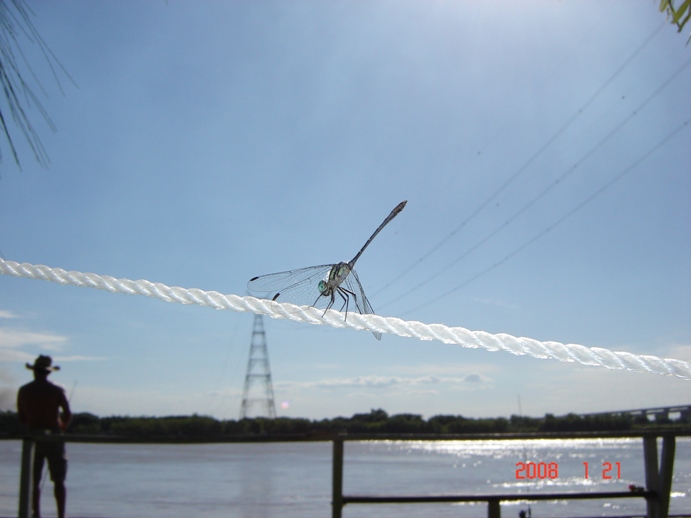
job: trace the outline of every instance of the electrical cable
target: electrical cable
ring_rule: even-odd
[[[540,232],[495,263],[476,274],[460,284],[436,297],[402,313],[404,315],[425,307],[432,303],[444,298],[475,281],[506,262],[540,239],[549,232],[564,222],[591,202],[601,194],[633,170],[668,141],[679,133],[691,123],[691,118],[687,120],[667,135],[630,165],[615,176],[609,181],[572,209]]]
[[[541,147],[531,155],[525,163],[517,170],[496,190],[453,230],[440,241],[397,276],[377,291],[373,293],[373,297],[389,288],[432,255],[467,225],[479,214],[543,153],[557,138],[563,134],[601,94],[612,82],[629,64],[652,40],[667,23],[663,22],[650,34],[600,87]]]
[[[594,146],[577,160],[574,164],[555,180],[516,212],[508,219],[468,249],[446,266],[429,276],[424,280],[397,297],[379,306],[381,308],[388,306],[392,303],[408,296],[445,272],[476,250],[512,223],[564,180],[576,171],[581,165],[646,107],[650,101],[656,97],[687,67],[691,64],[691,59],[686,62],[671,75],[633,111]],[[665,141],[661,141],[655,148],[659,147]]]

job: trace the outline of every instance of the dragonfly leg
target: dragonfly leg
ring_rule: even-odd
[[[355,293],[342,287],[338,288],[339,295],[343,298],[345,302],[341,309],[342,312],[344,306],[346,308],[344,320],[347,320],[348,309],[349,299],[351,295],[357,301],[357,297]]]
[[[325,309],[324,313],[321,315],[324,316],[327,311],[332,307],[335,301],[334,294],[333,290],[331,290],[330,295],[330,300],[328,304]],[[319,296],[326,296],[323,294]],[[315,305],[316,303],[318,301],[315,301],[315,304],[312,305]],[[317,300],[319,299],[318,297]]]
[[[346,292],[345,294],[343,289],[339,287],[338,289],[338,293],[341,298],[342,298],[343,302],[342,306],[341,306],[340,310],[342,313],[345,307],[346,316],[347,315],[348,307],[348,295]]]

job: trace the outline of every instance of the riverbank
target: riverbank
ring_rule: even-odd
[[[220,420],[207,416],[128,417],[124,416],[99,417],[88,413],[76,413],[66,435],[79,437],[79,442],[101,442],[111,440],[138,442],[258,442],[273,440],[295,441],[328,440],[339,434],[383,434],[390,435],[411,434],[435,436],[443,435],[502,434],[574,432],[614,432],[661,431],[682,432],[691,430],[690,418],[664,419],[650,422],[645,416],[615,415],[578,416],[574,414],[558,417],[548,414],[541,418],[518,416],[474,419],[456,415],[437,415],[426,420],[416,414],[387,414],[384,410],[378,409],[365,414],[356,414],[349,418],[341,417],[319,420],[279,417],[274,419],[258,418],[236,420]],[[0,412],[0,438],[20,438],[26,433],[17,420],[16,412]]]

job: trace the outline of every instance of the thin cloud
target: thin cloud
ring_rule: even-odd
[[[496,299],[484,298],[474,297],[476,298],[472,299],[481,304],[506,309],[510,309],[514,310],[516,309],[520,309],[520,305],[515,303],[511,303]]]
[[[673,358],[682,360],[687,361],[691,361],[691,345],[685,344],[674,344],[670,346],[669,345],[667,353],[663,353],[665,357]]]
[[[24,347],[29,345],[36,346],[50,350],[57,350],[67,342],[67,337],[62,335],[29,331],[25,331],[7,328],[0,328],[0,349],[11,348],[15,349]]]
[[[206,395],[222,397],[237,397],[243,395],[243,390],[237,388],[229,387],[224,388],[216,390],[209,391],[205,393]]]
[[[13,349],[5,348],[0,347],[0,362],[6,363],[15,362],[31,362],[35,359],[36,355]]]
[[[73,355],[71,356],[57,356],[53,359],[57,362],[67,362],[88,361],[105,361],[110,359],[107,357],[88,356],[80,355]]]
[[[12,319],[19,318],[19,316],[12,312],[7,310],[0,310],[0,319]]]
[[[36,356],[36,349],[52,353],[62,351],[67,343],[69,339],[65,336],[54,333],[47,333],[23,330],[6,327],[0,327],[0,361],[4,363],[19,362],[32,362]]]
[[[426,386],[443,385],[461,387],[470,383],[474,385],[479,384],[485,384],[492,381],[488,378],[476,372],[462,377],[434,376],[411,377],[389,376],[360,376],[349,378],[339,378],[313,381],[297,382],[279,382],[275,384],[277,388],[282,390],[299,389],[311,390],[318,389],[343,389],[362,388],[383,389],[393,387],[404,387],[421,388]]]

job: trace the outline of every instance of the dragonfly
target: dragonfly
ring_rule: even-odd
[[[314,266],[254,277],[248,282],[247,288],[254,292],[275,292],[272,301],[287,302],[320,308],[324,308],[324,315],[339,299],[342,303],[340,311],[344,310],[346,319],[351,298],[360,314],[375,314],[373,309],[365,294],[360,281],[354,268],[355,264],[365,250],[384,227],[402,211],[406,204],[407,200],[397,205],[374,232],[351,261]],[[372,332],[377,340],[381,340],[381,332]]]

